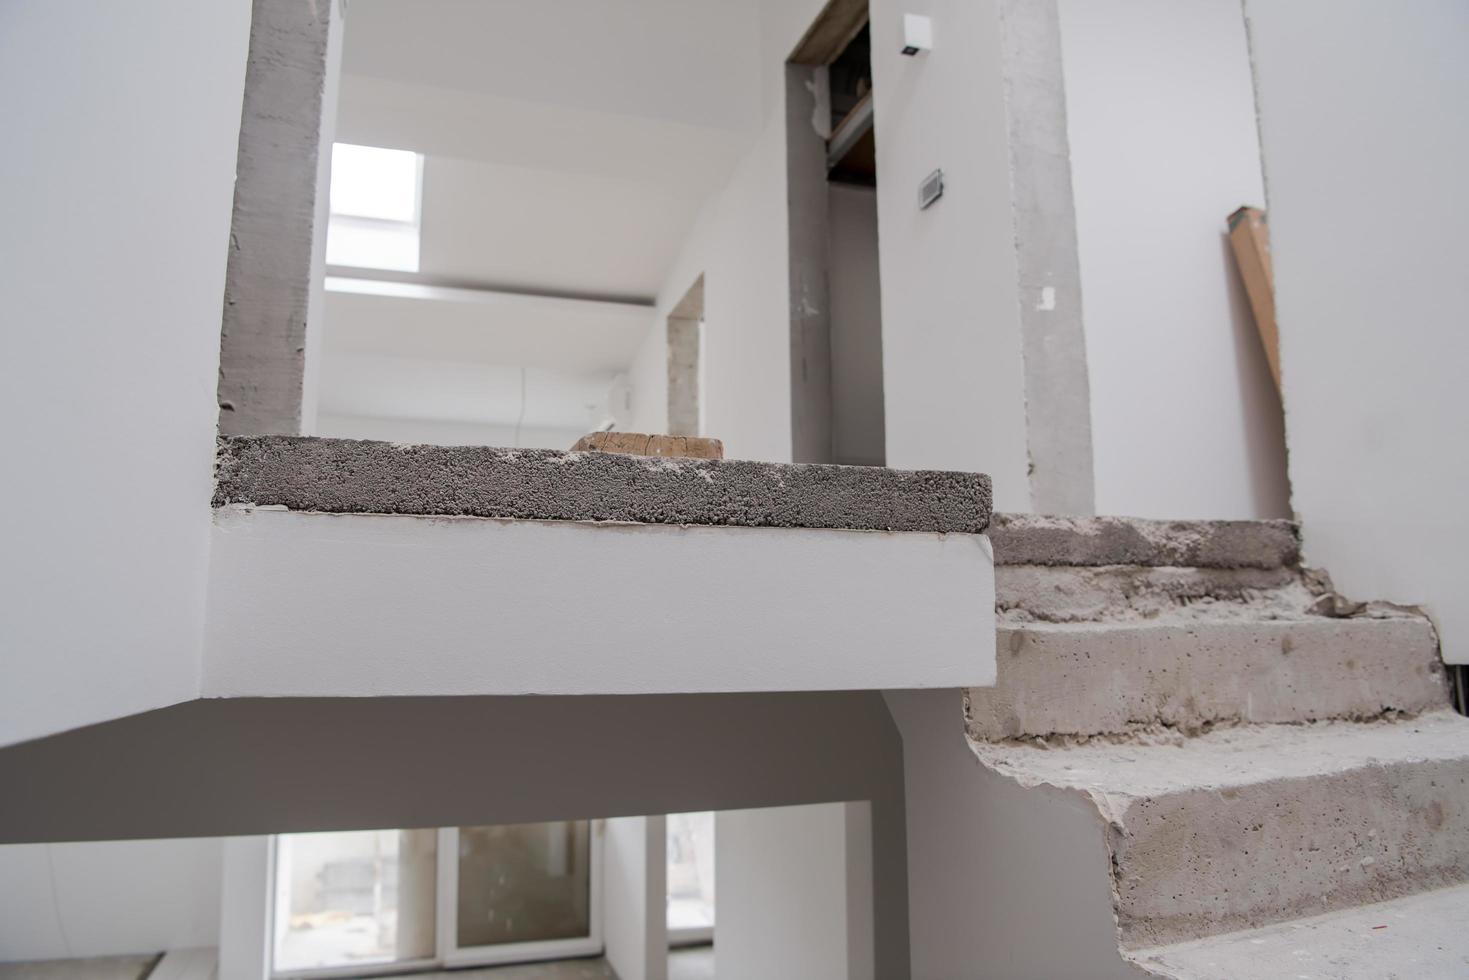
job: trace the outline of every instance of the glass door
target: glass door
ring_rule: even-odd
[[[603,950],[600,917],[600,838],[590,820],[441,829],[439,839],[439,942],[443,962],[451,966],[536,960],[591,955]]]
[[[277,978],[365,977],[445,966],[517,962],[594,955],[603,949],[600,914],[600,821],[564,821],[517,825],[279,835],[273,845],[272,975]]]

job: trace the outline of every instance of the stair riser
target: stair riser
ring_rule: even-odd
[[[1100,622],[1177,615],[1212,609],[1266,619],[1273,614],[1301,614],[1315,599],[1296,570],[1288,568],[1259,569],[1253,568],[1225,569],[1123,566],[1083,567],[1025,565],[996,565],[996,605],[1001,618],[1018,623]]]
[[[1469,758],[1364,767],[1316,777],[1276,780],[1225,790],[1196,790],[1130,802],[1111,836],[1120,932],[1124,947],[1152,946],[1250,928],[1392,898],[1422,890],[1469,881]]]
[[[1328,719],[1372,719],[1390,710],[1412,714],[1447,706],[1447,688],[1432,627],[1424,618],[1320,620],[1175,624],[1101,624],[1093,627],[1048,625],[1002,626],[998,631],[998,679],[995,688],[968,691],[968,729],[979,740],[1125,733],[1162,725],[1190,733],[1221,722],[1289,723]]]

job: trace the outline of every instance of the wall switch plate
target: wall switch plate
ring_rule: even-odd
[[[941,169],[936,169],[921,182],[919,189],[919,200],[920,210],[927,209],[944,194],[944,176]]]

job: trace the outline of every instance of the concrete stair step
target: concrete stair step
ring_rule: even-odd
[[[1421,980],[1469,977],[1469,929],[1465,929],[1469,898],[1469,886],[1457,886],[1266,927],[1168,946],[1135,951],[1127,957],[1150,975],[1175,980],[1274,980],[1281,977],[1357,980]]]
[[[997,685],[967,692],[966,710],[969,735],[979,740],[1079,738],[1162,729],[1193,733],[1224,723],[1292,723],[1331,719],[1369,720],[1393,713],[1415,714],[1448,706],[1448,688],[1432,625],[1426,618],[1408,614],[1340,619],[1317,616],[1253,619],[1244,614],[1078,623],[1004,622],[997,631]]]
[[[1439,710],[1410,720],[1372,723],[1328,722],[1305,725],[1253,725],[1220,729],[1191,738],[1090,742],[1057,749],[1023,743],[970,743],[981,762],[1027,786],[1047,785],[1085,792],[1106,819],[1119,938],[1124,949],[1157,946],[1309,916],[1469,881],[1469,719]]]

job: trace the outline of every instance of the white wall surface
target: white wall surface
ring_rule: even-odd
[[[1290,516],[1280,404],[1229,247],[1226,217],[1240,205],[1264,206],[1252,80],[1239,0],[1060,0],[1059,11],[1090,389],[1097,513],[1163,518],[1254,518]]]
[[[887,463],[900,468],[932,467],[983,471],[993,476],[996,509],[1028,512],[1030,503],[1017,276],[998,14],[994,0],[872,0],[874,114],[877,151]],[[908,12],[932,17],[935,49],[914,57],[902,56],[902,18]],[[918,210],[917,195],[921,180],[938,167],[945,171],[946,195],[928,210]]]
[[[716,812],[716,847],[717,969],[720,977],[742,980],[872,980],[872,960],[852,951],[853,939],[871,944],[870,923],[849,922],[849,904],[871,903],[870,869],[848,867],[848,807],[854,804],[830,803],[816,805]],[[866,937],[849,934],[867,928]]]
[[[1469,563],[1469,522],[1465,516],[1463,487],[1469,482],[1469,404],[1464,395],[1464,366],[1469,363],[1469,275],[1469,199],[1464,179],[1469,170],[1469,58],[1469,7],[1451,0],[1385,5],[1355,0],[1301,0],[1290,5],[1250,2],[1246,4],[1261,113],[1294,506],[1303,522],[1306,558],[1331,570],[1339,589],[1355,596],[1424,604],[1439,624],[1446,660],[1469,664]]]
[[[222,851],[220,838],[10,845],[0,846],[0,961],[73,958],[140,953],[216,945],[219,937]]]
[[[1115,980],[1142,976],[1119,957],[1107,866],[1106,829],[1094,805],[1079,794],[1021,784],[983,768],[965,741],[960,691],[885,692],[884,696],[903,739],[912,976],[915,980],[949,980],[961,977]]]
[[[568,449],[587,432],[587,428],[550,428],[526,425],[522,426],[382,416],[322,414],[319,418],[317,435],[325,437],[372,440],[424,445],[514,447]]]
[[[833,462],[847,464],[884,465],[883,376],[881,298],[876,197],[874,189],[831,183],[828,195],[832,411]]]
[[[666,817],[658,815],[606,819],[602,852],[603,930],[607,958],[621,980],[665,980],[668,972]]]
[[[477,694],[596,694],[865,689],[989,685],[994,677],[993,567],[987,539],[977,535],[486,520],[323,514],[227,508],[215,515],[204,695],[210,697]],[[650,596],[658,596],[659,616],[647,614]]]
[[[627,416],[625,373],[652,324],[652,307],[646,306],[335,276],[326,280],[326,348],[317,395],[321,417],[316,434],[438,443],[451,439],[471,443],[565,449],[610,418],[621,424]]]
[[[184,700],[197,695],[209,531],[220,321],[250,13],[249,0],[202,4],[180,0],[142,3],[0,4],[0,126],[8,150],[0,156],[0,186],[7,188],[0,227],[0,425],[7,456],[0,526],[0,592],[0,745]]]

